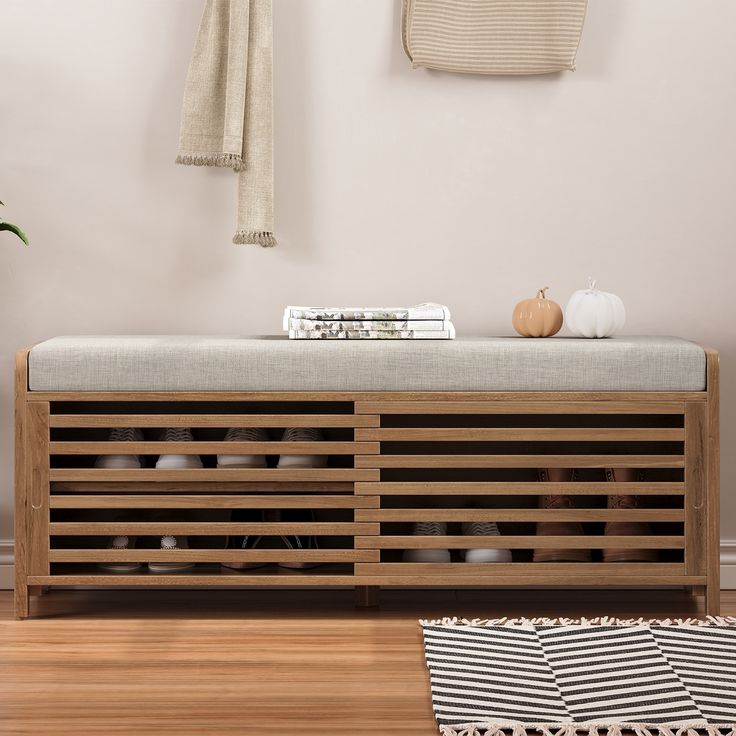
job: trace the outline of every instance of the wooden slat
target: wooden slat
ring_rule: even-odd
[[[380,550],[329,549],[304,550],[276,549],[233,550],[219,549],[198,549],[176,550],[146,549],[122,550],[100,549],[55,549],[50,551],[50,562],[80,563],[85,562],[145,562],[177,561],[200,562],[314,562],[327,563],[378,562]]]
[[[356,537],[355,543],[356,548],[379,549],[466,549],[485,548],[518,549],[664,549],[682,549],[684,545],[684,536],[605,536],[601,535],[573,536],[506,535],[500,536],[469,536],[455,535],[447,536],[383,535],[379,536]]]
[[[355,493],[359,495],[452,495],[456,494],[500,496],[519,495],[617,495],[661,495],[684,495],[684,483],[678,482],[627,483],[619,482],[595,482],[591,483],[579,482],[455,482],[387,482],[355,482]]]
[[[289,574],[272,574],[272,568],[266,568],[264,575],[251,570],[246,573],[214,574],[179,573],[171,575],[161,575],[149,573],[131,574],[61,574],[28,577],[29,584],[47,586],[120,586],[131,587],[164,586],[274,587],[382,586],[437,586],[458,587],[459,580],[457,575],[432,576],[410,575],[397,576],[318,574],[318,570],[293,571]],[[619,575],[612,584],[611,578],[599,575],[553,575],[547,574],[507,576],[492,574],[493,566],[489,565],[489,574],[462,577],[463,586],[550,587],[605,587],[613,585],[627,587],[654,587],[705,584],[706,576]]]
[[[564,574],[531,574],[511,576],[494,574],[495,565],[489,564],[486,568],[487,572],[482,575],[471,575],[459,577],[455,574],[430,576],[416,575],[390,576],[377,576],[355,575],[355,585],[404,586],[444,586],[455,588],[461,586],[498,587],[608,587],[612,586],[627,587],[655,587],[703,584],[704,576],[662,576],[657,574],[647,575],[620,575],[609,577],[600,575]]]
[[[339,574],[319,573],[319,569],[303,571],[280,571],[275,574],[272,568],[264,568],[265,572],[260,574],[258,570],[248,570],[241,573],[234,572],[230,574],[224,573],[197,574],[196,569],[190,573],[178,573],[171,575],[142,572],[138,574],[89,574],[85,573],[36,576],[29,578],[29,583],[34,585],[89,586],[181,586],[263,586],[267,587],[278,586],[288,587],[297,586],[319,587],[356,585],[356,578],[351,574]]]
[[[574,563],[526,563],[522,562],[504,563],[469,563],[465,562],[433,563],[372,562],[355,565],[355,575],[457,575],[461,576],[490,574],[515,576],[540,573],[540,564],[545,572],[552,575],[565,574],[599,574],[605,576],[644,574],[668,576],[685,574],[684,565],[680,563],[608,563],[602,562]]]
[[[196,509],[219,508],[225,509],[250,508],[282,509],[293,508],[330,508],[335,509],[378,508],[379,497],[359,496],[315,495],[311,494],[295,495],[267,495],[263,496],[249,495],[181,494],[157,495],[152,494],[140,495],[86,495],[52,495],[50,502],[51,508],[100,509],[106,508],[125,509],[129,508],[154,509],[168,509],[191,508]]]
[[[49,499],[50,489],[49,456],[48,452],[49,438],[48,420],[49,416],[49,404],[42,402],[28,405],[26,419],[28,425],[26,447],[29,465],[27,500],[27,530],[28,570],[29,574],[47,574],[49,570],[48,552],[49,544]]]
[[[164,454],[168,453],[189,455],[226,454],[234,455],[243,454],[335,455],[344,454],[376,454],[379,450],[379,442],[338,442],[326,441],[300,442],[266,441],[262,442],[238,441],[181,441],[177,442],[149,441],[134,442],[130,441],[96,441],[92,442],[80,441],[56,441],[50,443],[49,450],[51,454],[66,455],[103,455],[118,454],[131,455]]]
[[[446,454],[418,455],[386,455],[360,456],[355,458],[355,468],[551,468],[595,468],[616,467],[639,468],[680,468],[684,466],[684,458],[679,455],[510,455],[503,454],[493,455],[466,455]]]
[[[370,523],[314,522],[289,523],[275,522],[251,522],[245,523],[223,522],[51,522],[50,527],[50,534],[62,536],[77,535],[83,536],[132,535],[230,535],[300,535],[331,536],[374,535],[379,533],[379,524]]]
[[[701,403],[694,403],[686,407],[685,422],[686,435],[685,450],[686,454],[685,475],[686,494],[685,501],[686,518],[685,529],[686,544],[685,549],[685,566],[687,574],[705,574],[707,567],[707,509],[706,500],[707,496],[706,477],[707,454],[706,437],[707,406]]]
[[[502,427],[484,428],[466,427],[464,428],[391,428],[359,429],[355,430],[355,439],[361,441],[560,441],[684,441],[685,434],[683,428],[605,428],[595,427],[577,428],[557,427],[544,428],[532,427],[518,428]]]
[[[29,603],[27,578],[30,537],[29,532],[29,524],[30,506],[29,502],[30,470],[29,466],[30,456],[28,448],[28,405],[26,400],[28,384],[28,350],[22,350],[15,355],[14,395],[14,526],[14,610],[16,618],[21,619],[28,617]]]
[[[379,418],[375,416],[343,414],[152,414],[57,414],[51,416],[50,426],[57,428],[107,428],[130,427],[140,428],[149,427],[159,428],[180,427],[195,428],[199,427],[220,428],[256,427],[275,428],[307,428],[375,427],[379,426]]]
[[[52,494],[67,493],[90,493],[94,494],[105,493],[141,494],[146,493],[160,494],[165,493],[182,493],[190,490],[217,493],[281,493],[294,492],[303,494],[307,493],[352,493],[354,484],[350,482],[319,481],[315,482],[278,481],[274,482],[198,481],[187,480],[175,482],[161,482],[147,481],[141,482],[119,481],[94,482],[86,481],[56,482],[52,483]]]
[[[609,522],[616,521],[665,522],[681,522],[685,520],[685,511],[676,509],[479,509],[475,508],[423,509],[410,508],[392,509],[364,509],[355,511],[355,521],[374,521],[381,522],[404,521],[437,521],[452,522],[475,521],[518,522],[549,521]]]
[[[205,481],[354,481],[364,481],[379,480],[379,470],[344,468],[302,468],[220,469],[213,468],[172,470],[156,469],[87,469],[52,469],[50,475],[51,482],[60,481],[64,482],[83,481],[103,482],[108,481],[150,481],[173,482],[190,481],[194,482]]]
[[[711,348],[706,348],[707,414],[707,452],[706,475],[707,488],[706,497],[707,507],[706,511],[707,525],[707,567],[706,612],[711,615],[718,615],[720,611],[720,437],[720,413],[719,409],[720,387],[719,353]]]
[[[555,400],[535,401],[527,399],[502,401],[453,401],[449,400],[431,401],[355,401],[355,414],[403,414],[407,415],[426,414],[591,414],[681,414],[684,410],[684,401],[672,401],[662,400],[648,401],[640,399],[634,394],[630,394],[631,399],[624,401],[565,401],[560,397]]]
[[[505,403],[511,401],[537,401],[564,402],[575,401],[606,402],[648,401],[659,402],[673,402],[689,400],[707,400],[706,391],[678,392],[601,391],[536,391],[499,392],[491,391],[386,391],[353,391],[349,392],[331,391],[38,391],[29,391],[28,401],[93,402],[223,402],[313,402],[336,401],[348,402],[435,401],[450,401],[454,402],[481,401]]]

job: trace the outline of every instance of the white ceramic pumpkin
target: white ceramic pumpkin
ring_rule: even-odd
[[[623,328],[625,321],[625,309],[622,301],[617,295],[596,289],[596,280],[589,276],[589,288],[577,291],[572,295],[566,307],[565,314],[565,322],[572,333],[576,336],[588,338],[602,338],[611,336]]]

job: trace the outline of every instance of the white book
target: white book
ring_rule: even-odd
[[[369,340],[445,340],[454,339],[455,335],[454,326],[446,330],[289,330],[289,338],[299,340],[325,339],[336,340],[358,340],[362,339]]]
[[[356,330],[437,330],[441,331],[450,329],[452,323],[448,320],[342,320],[338,321],[289,318],[289,330],[337,330],[341,331]]]
[[[450,320],[450,311],[446,306],[434,303],[425,303],[407,307],[319,307],[287,306],[284,313],[283,328],[289,330],[289,319],[300,319],[334,321],[375,320],[387,321],[400,320]]]

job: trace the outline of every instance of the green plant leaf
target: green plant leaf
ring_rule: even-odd
[[[17,226],[10,223],[4,222],[0,222],[0,231],[8,231],[14,233],[25,245],[29,245],[28,239],[25,233]]]

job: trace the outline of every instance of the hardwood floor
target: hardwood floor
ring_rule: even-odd
[[[446,616],[553,616],[608,615],[658,617],[699,615],[698,601],[681,591],[582,590],[570,591],[383,591],[381,609],[354,610],[351,591],[220,590],[204,591],[55,591],[32,602],[31,619],[19,622],[13,619],[11,591],[0,591],[0,735],[69,736],[120,734],[217,736],[221,734],[368,735],[393,732],[406,736],[435,734],[417,618]],[[736,591],[722,593],[724,615],[736,614]]]

